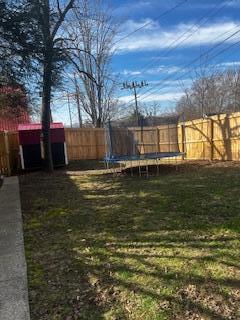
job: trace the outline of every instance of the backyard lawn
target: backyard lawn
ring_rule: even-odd
[[[240,165],[232,164],[218,164],[214,165],[193,165],[179,166],[177,171],[172,167],[163,168],[160,176],[147,179],[138,177],[101,175],[68,175],[63,171],[58,171],[50,177],[42,173],[34,173],[20,177],[22,204],[24,219],[25,244],[28,268],[29,289],[31,316],[31,320],[120,319],[148,320],[177,319],[191,320],[200,319],[240,319]]]

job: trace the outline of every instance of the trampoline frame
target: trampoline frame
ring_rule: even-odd
[[[106,133],[106,143],[109,147],[109,151],[104,158],[105,166],[108,169],[110,169],[110,164],[114,164],[119,163],[120,165],[120,170],[121,172],[122,164],[125,163],[130,162],[130,168],[132,177],[133,175],[133,167],[139,167],[139,176],[140,176],[144,173],[148,178],[149,172],[148,167],[149,165],[147,160],[155,160],[156,162],[157,169],[157,173],[159,173],[159,160],[166,158],[175,158],[177,162],[177,157],[181,157],[181,155],[183,160],[186,153],[184,152],[177,151],[171,152],[159,152],[145,153],[133,155],[114,156],[112,151],[113,149],[113,144],[111,131],[111,124],[109,120],[108,125],[108,129]],[[133,166],[133,162],[136,162],[137,160],[138,164]],[[116,167],[115,169],[114,167],[113,172],[117,172]],[[146,167],[145,171],[142,170],[142,167]],[[144,164],[140,162],[142,161],[146,161],[146,163]],[[141,130],[143,130],[143,126],[141,126]]]
[[[105,156],[104,161],[111,163],[116,163],[130,161],[146,160],[150,160],[166,158],[176,157],[185,155],[185,153],[179,152],[158,152],[156,153],[146,153],[138,155],[130,156],[123,156],[119,157],[109,156]]]

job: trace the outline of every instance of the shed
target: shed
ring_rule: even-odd
[[[21,124],[18,126],[19,138],[20,151],[21,165],[22,169],[28,169],[41,168],[43,163],[44,151],[43,153],[42,134],[42,125],[39,123],[34,123],[32,124]],[[64,127],[62,123],[51,123],[50,127],[51,141],[52,152],[53,162],[54,166],[60,166],[68,164],[65,137]]]

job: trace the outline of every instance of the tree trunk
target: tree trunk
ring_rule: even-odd
[[[99,128],[101,128],[102,120],[102,88],[99,84],[97,87],[97,97],[98,111],[97,126]],[[97,82],[100,83],[100,82],[101,81]]]
[[[42,105],[42,130],[43,136],[44,158],[44,167],[49,173],[53,172],[53,164],[51,147],[50,134],[51,113],[50,102],[51,104],[51,99],[52,65],[52,58],[51,54],[47,53],[44,60],[44,67],[43,82]]]
[[[98,117],[96,123],[96,128],[101,128],[102,127],[102,123],[101,118]]]

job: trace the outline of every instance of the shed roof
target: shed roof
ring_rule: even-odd
[[[40,123],[32,123],[30,124],[22,124],[18,125],[18,131],[24,131],[41,130],[42,128],[42,124]],[[51,129],[64,129],[63,123],[51,123],[50,126]]]

